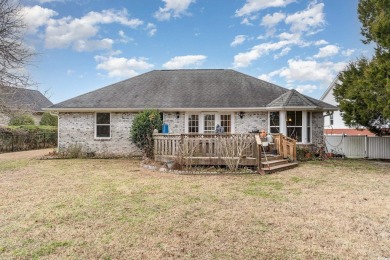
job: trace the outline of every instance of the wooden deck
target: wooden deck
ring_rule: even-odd
[[[263,144],[258,135],[259,134],[248,133],[250,134],[154,134],[154,156],[156,161],[165,162],[175,161],[187,166],[194,166],[198,165],[205,166],[222,166],[227,165],[227,160],[233,160],[240,166],[244,166],[257,167],[259,170],[266,167],[263,161],[270,157],[270,154],[267,155],[262,147]],[[281,156],[288,163],[296,160],[296,141],[280,134],[273,135],[274,141],[272,148],[277,155]]]
[[[237,138],[239,135],[231,135],[225,134],[221,135],[211,134],[183,134],[179,135],[175,134],[154,134],[154,152],[155,160],[165,162],[175,160],[181,160],[181,161],[191,165],[225,165],[225,161],[223,147],[229,146],[231,147],[239,145],[237,142],[245,143],[245,148],[241,151],[233,151],[229,157],[233,159],[237,159],[240,158],[240,166],[255,166],[258,155],[258,151],[256,141],[253,134],[249,134],[241,135]]]

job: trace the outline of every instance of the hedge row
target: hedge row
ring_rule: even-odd
[[[47,126],[41,126],[27,125],[25,126],[14,126],[0,127],[0,152],[4,152],[17,151],[39,149],[45,148],[56,147],[57,143],[57,127]]]

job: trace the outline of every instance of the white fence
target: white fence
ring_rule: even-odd
[[[367,136],[337,135],[324,135],[324,139],[328,152],[339,154],[343,155],[348,158],[358,158],[381,159],[390,159],[390,137],[371,137]]]

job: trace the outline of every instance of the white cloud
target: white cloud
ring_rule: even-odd
[[[108,72],[108,76],[112,78],[116,77],[120,78],[124,78],[131,77],[138,75],[139,73],[138,71],[146,70],[155,66],[147,62],[149,59],[141,57],[139,58],[133,58],[129,59],[121,57],[115,57],[111,56],[107,57],[103,56],[95,56],[96,62],[99,62],[96,68],[100,70],[104,70]]]
[[[133,42],[135,40],[132,38],[127,36],[123,30],[120,30],[118,33],[119,37],[120,35],[120,39],[119,41],[123,43]]]
[[[249,18],[245,18],[241,21],[241,25],[242,24],[250,26],[254,26],[253,25],[250,21]]]
[[[334,45],[327,45],[327,46],[320,48],[318,54],[314,55],[314,58],[321,58],[328,57],[336,55],[339,51],[339,47]]]
[[[230,45],[230,46],[235,47],[242,44],[246,40],[246,36],[244,35],[239,35],[235,36],[235,37],[233,41]]]
[[[185,56],[177,56],[173,58],[167,62],[162,65],[163,68],[168,69],[179,69],[192,67],[196,67],[202,65],[202,64],[207,58],[207,56],[201,55],[187,55]]]
[[[258,78],[265,81],[270,82],[272,79],[272,77],[267,74],[261,74]]]
[[[146,27],[147,32],[148,30],[148,35],[150,36],[154,36],[156,34],[157,30],[156,25],[152,23],[148,23]]]
[[[243,7],[242,7],[238,10],[236,10],[236,16],[240,17],[243,16],[249,15],[253,13],[267,8],[274,7],[283,7],[293,2],[296,2],[293,0],[246,0],[246,2]]]
[[[270,73],[266,74],[261,74],[258,78],[268,82],[271,82],[274,76],[278,75],[279,73],[280,75],[281,70],[277,70]]]
[[[324,4],[320,3],[313,2],[304,10],[287,16],[285,20],[285,24],[291,24],[290,30],[293,32],[308,32],[312,34],[316,32],[312,30],[320,28],[325,24],[325,16],[323,12]]]
[[[273,27],[283,20],[286,16],[285,14],[280,12],[277,12],[273,14],[272,15],[268,14],[262,18],[261,26],[262,25],[268,27]]]
[[[352,55],[355,51],[354,49],[346,49],[348,50],[343,50],[342,52],[342,56],[343,55],[348,57]]]
[[[273,43],[269,42],[270,43],[264,43],[254,46],[250,51],[237,54],[234,57],[233,67],[237,68],[244,67],[248,67],[253,61],[258,59],[262,56],[269,53],[269,52],[278,50],[286,47],[291,44],[295,44],[298,43],[294,40],[290,41],[291,40],[284,40],[277,42]]]
[[[318,89],[318,87],[314,85],[306,84],[308,85],[299,85],[295,88],[298,92],[303,93],[311,93],[316,90]]]
[[[114,42],[112,39],[106,38],[105,39],[97,40],[83,40],[81,39],[77,41],[73,44],[73,48],[77,51],[81,52],[88,51],[98,50],[105,49],[111,49],[112,46]]]
[[[160,7],[159,9],[154,15],[155,18],[160,21],[169,20],[173,17],[176,18],[181,16],[182,15],[188,14],[187,9],[189,8],[190,4],[195,2],[195,0],[161,0],[165,3],[165,7]]]
[[[323,82],[328,85],[334,78],[337,73],[343,69],[347,64],[343,62],[333,63],[335,62],[319,62],[312,60],[290,59],[288,62],[288,67],[278,70],[278,75],[285,78],[288,82],[301,81],[319,81]]]
[[[283,56],[287,55],[291,50],[291,48],[289,47],[285,47],[287,48],[283,48],[281,52],[279,54],[275,54],[274,57],[274,59],[278,59]]]
[[[36,6],[31,7],[27,7],[27,6],[22,8],[22,16],[26,25],[26,29],[28,33],[35,34],[37,31],[39,27],[43,26],[48,24],[51,18],[52,17],[58,15],[58,13],[53,10],[36,5]]]
[[[64,48],[71,47],[77,51],[89,51],[99,49],[111,49],[114,40],[108,39],[92,39],[97,36],[99,29],[98,25],[105,24],[118,23],[134,29],[143,24],[143,21],[135,18],[129,20],[127,12],[125,9],[120,11],[112,10],[104,10],[101,12],[91,12],[80,18],[67,17],[56,20],[50,20],[46,29],[46,33],[45,44],[47,48]]]
[[[328,44],[328,42],[322,39],[323,40],[318,40],[313,44],[317,46],[324,45]]]

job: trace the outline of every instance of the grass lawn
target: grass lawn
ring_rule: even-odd
[[[135,160],[78,160],[34,160],[17,158],[0,162],[0,259],[97,259],[155,259],[178,258],[219,259],[354,259],[358,258],[379,259],[390,258],[390,163],[356,160],[344,160],[302,163],[297,168],[277,174],[262,176],[253,174],[243,175],[215,175],[211,176],[191,175],[179,175],[147,171],[139,167],[140,162]]]

